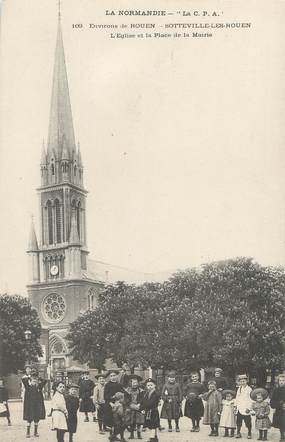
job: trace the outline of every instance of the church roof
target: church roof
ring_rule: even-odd
[[[29,240],[28,247],[28,251],[38,251],[38,244],[35,230],[34,225],[33,218],[31,221],[31,226]]]
[[[75,149],[75,140],[71,107],[65,58],[60,19],[59,17],[55,54],[52,89],[50,114],[47,149],[49,153],[54,151],[57,157],[61,160],[63,144],[63,138],[65,138],[67,148],[71,154]]]

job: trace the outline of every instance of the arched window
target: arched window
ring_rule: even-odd
[[[55,166],[53,162],[51,164],[51,174],[54,175],[55,175]]]
[[[55,208],[56,226],[56,241],[57,243],[61,243],[61,230],[62,224],[61,213],[61,209],[60,204],[58,199],[56,199],[55,202]]]
[[[94,310],[96,306],[96,295],[93,289],[90,289],[88,295],[88,309],[90,310]]]
[[[75,164],[74,169],[74,175],[76,178],[77,174],[77,167]]]
[[[47,204],[47,211],[48,229],[48,242],[49,244],[53,244],[53,220],[52,205],[50,201],[48,201]]]
[[[81,208],[81,204],[79,201],[78,204],[76,208],[76,212],[77,224],[78,235],[80,239],[81,234],[80,230],[80,226],[81,222],[80,224]]]

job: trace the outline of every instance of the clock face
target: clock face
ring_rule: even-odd
[[[59,270],[57,265],[53,265],[50,270],[51,275],[54,276],[58,274],[58,270]]]

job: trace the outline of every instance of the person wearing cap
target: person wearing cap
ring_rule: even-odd
[[[208,381],[208,392],[204,393],[200,396],[205,402],[203,422],[204,425],[210,425],[211,431],[209,436],[218,436],[218,430],[220,417],[222,406],[222,396],[220,392],[216,388],[216,382],[212,380]]]
[[[268,430],[271,426],[271,422],[269,418],[270,410],[269,404],[266,400],[268,396],[268,391],[263,388],[255,388],[251,393],[251,399],[254,401],[252,407],[252,413],[254,413],[256,417],[255,426],[256,429],[259,430],[259,436],[258,440],[267,441],[267,436]]]
[[[140,405],[140,409],[145,415],[145,419],[146,427],[151,430],[151,436],[148,442],[158,442],[157,431],[160,426],[160,420],[159,416],[158,407],[160,399],[160,395],[156,392],[156,382],[150,378],[146,380],[146,390],[141,400]]]
[[[89,378],[89,373],[87,372],[83,374],[83,375],[79,385],[79,394],[80,406],[79,411],[85,414],[85,417],[84,422],[88,422],[89,418],[88,414],[90,411],[93,415],[93,421],[96,421],[95,414],[95,407],[92,399],[95,383],[90,379]]]
[[[30,439],[30,433],[31,423],[34,422],[34,436],[37,437],[39,436],[38,431],[38,427],[39,421],[45,419],[45,408],[43,394],[42,390],[47,381],[40,378],[39,377],[37,369],[32,369],[31,372],[30,379],[26,377],[21,378],[25,388],[24,404],[23,413],[23,419],[27,422],[27,426],[26,437]]]
[[[104,390],[104,398],[105,402],[104,411],[104,425],[107,427],[112,428],[114,423],[113,418],[112,408],[110,404],[113,403],[113,399],[114,395],[118,392],[125,393],[125,389],[123,387],[118,381],[118,371],[116,370],[110,370],[108,373],[108,378],[109,378],[108,382],[106,382]]]
[[[223,398],[222,403],[222,410],[220,420],[220,427],[225,429],[224,437],[234,437],[234,434],[236,426],[235,403],[235,398],[236,394],[235,391],[231,390],[223,390],[222,395]]]
[[[200,421],[203,416],[204,412],[204,406],[202,400],[199,396],[206,392],[204,385],[199,382],[199,375],[197,371],[193,371],[190,378],[190,382],[188,382],[184,388],[183,394],[186,399],[185,406],[184,415],[192,420],[192,427],[191,432],[200,432]]]
[[[236,395],[235,406],[237,417],[237,433],[236,438],[241,438],[241,431],[242,423],[244,422],[248,430],[248,434],[247,438],[250,439],[252,438],[251,430],[252,431],[251,413],[252,407],[252,400],[250,396],[252,389],[248,384],[248,378],[246,374],[240,374],[238,378],[239,387],[238,387]]]
[[[181,406],[182,398],[182,393],[181,388],[178,382],[176,382],[176,374],[174,371],[170,371],[168,375],[167,381],[162,388],[161,397],[163,401],[163,404],[161,412],[161,419],[168,419],[168,431],[172,433],[172,421],[174,418],[176,428],[176,432],[180,432],[179,425],[179,419],[182,415]]]
[[[126,422],[130,428],[130,435],[129,439],[134,439],[134,434],[137,430],[137,438],[142,440],[141,432],[141,428],[145,421],[144,416],[141,412],[139,405],[144,395],[144,389],[139,386],[139,382],[141,382],[142,378],[135,374],[129,375],[129,387],[125,389],[129,396],[129,399],[127,404],[126,417]]]
[[[278,379],[278,386],[274,388],[270,401],[270,405],[274,410],[272,426],[280,430],[280,441],[285,441],[285,373],[283,374],[279,374]]]
[[[99,373],[99,374],[95,376],[98,382],[94,389],[93,396],[93,401],[95,405],[97,412],[99,430],[99,434],[104,434],[106,429],[106,428],[104,424],[104,413],[105,401],[104,397],[105,381],[106,377],[103,373]]]
[[[4,385],[4,382],[2,378],[0,378],[0,417],[4,417],[7,419],[8,425],[9,426],[11,426],[10,413],[8,402],[8,392]]]
[[[66,407],[68,415],[67,416],[67,423],[69,435],[69,442],[73,442],[73,434],[76,433],[77,427],[77,414],[79,407],[79,400],[78,396],[79,386],[75,384],[71,383],[73,384],[68,385],[68,392],[66,396],[65,397]]]

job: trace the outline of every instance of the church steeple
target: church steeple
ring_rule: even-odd
[[[50,113],[47,148],[50,159],[54,154],[56,158],[53,160],[60,160],[62,156],[63,144],[64,140],[71,157],[76,148],[71,107],[65,57],[61,27],[60,12],[59,10],[58,28],[55,55],[52,90]]]

